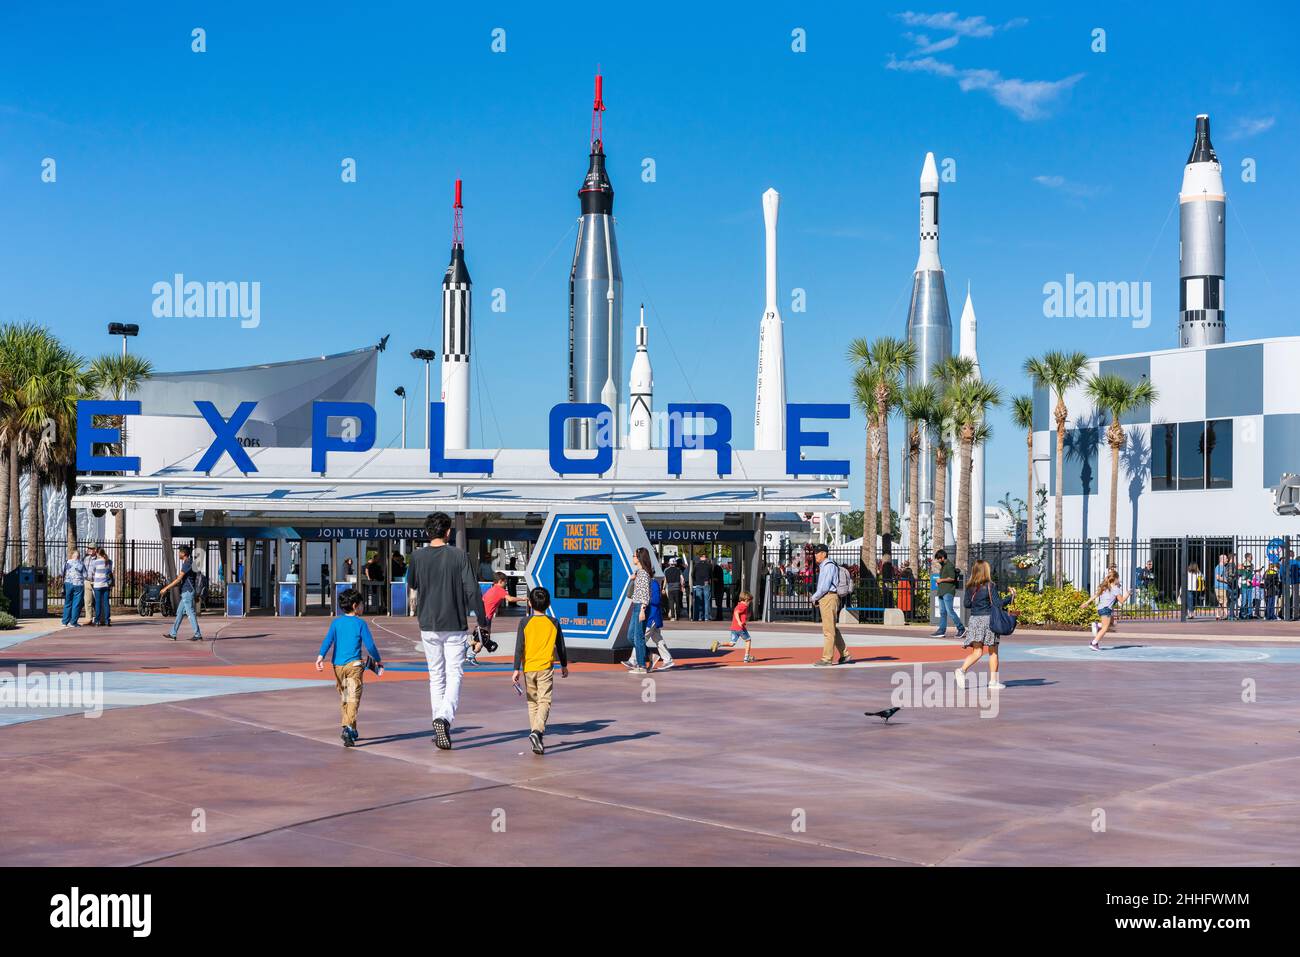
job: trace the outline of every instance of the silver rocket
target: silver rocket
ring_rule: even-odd
[[[1226,330],[1224,306],[1225,278],[1225,194],[1221,166],[1210,140],[1209,116],[1202,114],[1197,116],[1194,143],[1185,168],[1180,195],[1180,309],[1179,336],[1180,348],[1224,343]]]
[[[777,263],[777,223],[781,195],[774,189],[769,189],[762,194],[765,230],[765,307],[760,327],[756,390],[754,445],[755,450],[785,450],[786,426],[786,388],[784,371],[783,322],[778,308]]]
[[[467,449],[469,437],[469,418],[472,284],[464,256],[462,207],[462,185],[459,179],[455,181],[453,215],[453,237],[450,262],[443,278],[442,295],[441,399],[445,412],[445,449]]]
[[[931,382],[933,367],[951,355],[952,333],[943,269],[939,256],[939,179],[933,153],[927,152],[920,180],[919,252],[907,322],[907,337],[916,347],[917,357],[913,371],[908,375],[909,384]],[[906,512],[908,517],[918,512],[924,527],[928,527],[934,499],[934,460],[931,436],[922,431],[919,476],[919,503],[907,503]],[[945,530],[943,534],[933,533],[931,546],[938,549],[941,536],[946,544],[951,538],[946,515],[941,520]],[[953,495],[947,494],[946,503],[952,503]],[[951,494],[952,483],[945,486]]]
[[[971,488],[971,543],[983,542],[985,534],[985,486],[984,443],[978,443],[972,449]],[[968,283],[968,291],[959,323],[959,355],[972,360],[974,364],[974,378],[980,378],[980,369],[977,351],[977,323]],[[958,488],[959,492],[964,480],[958,468]]]
[[[648,331],[644,322],[644,304],[640,309],[640,322],[636,330],[636,348],[629,378],[630,400],[628,418],[628,448],[632,450],[649,450],[652,446],[652,426],[653,374],[648,351]]]
[[[569,285],[569,401],[587,403],[604,402],[617,416],[622,388],[622,276],[614,230],[613,203],[614,193],[606,171],[601,116],[604,110],[601,75],[596,74],[589,168],[579,193],[581,213]],[[598,424],[591,420],[571,420],[567,426],[566,447],[586,450],[596,446]],[[617,421],[611,423],[612,442],[616,445],[619,430]]]

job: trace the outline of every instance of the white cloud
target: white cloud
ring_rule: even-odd
[[[1054,81],[1028,80],[1004,77],[999,71],[988,69],[963,69],[931,57],[900,60],[892,56],[885,66],[889,69],[910,72],[923,72],[956,80],[962,92],[985,91],[998,103],[1013,112],[1023,120],[1036,120],[1050,115],[1054,108],[1064,96],[1085,74],[1079,73]]]
[[[948,34],[937,41],[931,40],[929,34],[908,32],[903,35],[915,45],[909,56],[923,56],[947,50],[956,46],[962,38],[988,38],[999,32],[1025,25],[1029,21],[1024,18],[1015,18],[1000,25],[990,24],[984,16],[961,17],[957,12],[925,13],[909,11],[895,14],[895,18],[907,26]]]
[[[1239,118],[1227,137],[1231,140],[1245,139],[1258,135],[1271,129],[1275,124],[1276,120],[1274,116],[1252,118],[1248,117]]]
[[[1060,175],[1036,175],[1033,180],[1044,187],[1078,199],[1093,197],[1102,192],[1101,188],[1093,185],[1075,182]]]

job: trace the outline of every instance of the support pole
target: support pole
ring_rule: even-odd
[[[760,512],[753,515],[753,552],[750,558],[747,585],[747,589],[752,594],[765,594],[762,587],[763,579],[768,576],[762,576],[763,545],[765,530],[765,513]],[[764,607],[766,610],[766,598]],[[765,617],[764,620],[771,620]]]

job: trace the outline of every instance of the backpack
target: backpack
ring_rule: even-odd
[[[837,595],[841,598],[847,598],[852,594],[853,588],[853,584],[851,575],[848,569],[834,562],[830,562],[836,570],[834,589]]]

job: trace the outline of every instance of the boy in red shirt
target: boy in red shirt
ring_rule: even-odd
[[[743,590],[739,595],[739,600],[733,611],[730,634],[731,640],[724,645],[732,648],[743,641],[745,649],[744,662],[749,663],[754,661],[751,651],[751,639],[747,629],[747,624],[753,599],[752,594]],[[711,652],[716,652],[721,643],[715,640],[710,647]]]
[[[498,609],[502,602],[513,604],[525,603],[526,599],[511,597],[505,587],[509,577],[503,572],[496,572],[493,577],[493,584],[483,593],[483,603],[486,616],[485,620],[478,624],[477,632],[466,654],[466,661],[471,664],[477,664],[476,656],[478,651],[484,648],[490,653],[496,651],[497,645],[490,637],[492,624]]]

